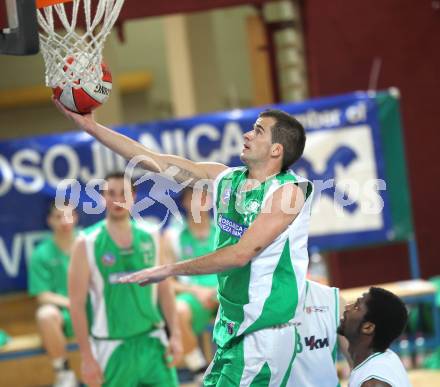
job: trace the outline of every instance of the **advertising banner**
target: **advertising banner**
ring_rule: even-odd
[[[287,111],[299,119],[306,128],[307,140],[304,156],[293,167],[294,171],[314,182],[315,192],[309,244],[327,250],[390,242],[407,238],[412,229],[401,132],[398,99],[388,92],[374,94],[360,92],[351,94],[296,103],[282,104],[270,107]],[[127,162],[83,132],[73,132],[56,135],[42,136],[0,142],[0,292],[26,289],[26,262],[35,246],[47,233],[46,216],[49,204],[64,184],[78,197],[77,207],[81,226],[87,226],[103,217],[103,209],[99,199],[98,179],[102,179],[108,172],[124,169]],[[263,107],[202,115],[190,118],[122,126],[114,129],[154,150],[182,156],[197,161],[215,161],[231,166],[241,165],[240,156],[243,144],[243,133],[251,129]],[[181,188],[173,181],[142,173],[135,175],[143,180],[139,185],[137,205],[143,216],[164,223],[179,217],[177,197]]]

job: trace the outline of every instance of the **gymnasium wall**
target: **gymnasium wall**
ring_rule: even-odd
[[[438,141],[436,122],[440,89],[439,70],[440,10],[433,8],[439,1],[423,0],[375,0],[371,2],[354,2],[347,0],[302,0],[311,97],[316,97],[367,89],[374,59],[381,59],[381,69],[377,86],[380,90],[394,85],[401,89],[405,136],[415,222],[423,276],[427,277],[440,273],[440,262],[436,256],[435,233],[438,228],[436,221],[440,214],[436,204],[435,185],[440,173],[435,160]],[[124,25],[125,42],[120,42],[114,33],[106,44],[112,52],[110,65],[115,74],[145,69],[153,75],[153,85],[146,91],[124,95],[122,99],[123,119],[125,123],[144,121],[169,117],[172,113],[166,62],[163,18],[149,18],[130,21]],[[245,25],[246,16],[255,14],[254,8],[245,6],[202,13],[211,20],[215,38],[215,52],[222,87],[217,110],[229,109],[233,106],[251,106],[252,88]],[[331,254],[330,260],[333,277],[337,285],[341,287],[408,278],[409,274],[406,246],[391,246],[360,251]],[[58,132],[72,129],[72,124],[59,114],[51,104],[0,111],[0,138],[22,137],[30,134]],[[29,57],[14,57],[0,56],[0,89],[35,85],[44,83],[44,68],[41,55]]]
[[[404,136],[415,225],[420,257],[421,273],[424,278],[440,274],[438,238],[440,212],[438,202],[438,182],[440,178],[439,158],[440,44],[440,2],[428,0],[384,0],[366,1],[334,0],[330,1],[312,0],[302,0],[311,96],[321,96],[367,89],[373,62],[376,58],[382,62],[377,86],[380,90],[394,85],[401,89]],[[345,287],[408,278],[409,274],[406,246],[394,246],[331,254],[330,261],[333,277],[337,286]]]

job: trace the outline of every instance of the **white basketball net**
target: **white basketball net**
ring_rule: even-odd
[[[69,22],[64,4],[58,4],[37,10],[38,20],[40,27],[40,45],[46,67],[45,80],[48,87],[71,85],[75,87],[81,87],[80,82],[87,82],[100,83],[102,76],[101,64],[102,60],[102,51],[105,40],[120,13],[124,0],[73,0],[71,18]],[[85,23],[85,31],[81,31],[75,27],[82,11]],[[61,23],[65,30],[55,30],[56,17]]]

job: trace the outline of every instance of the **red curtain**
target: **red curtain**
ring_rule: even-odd
[[[387,0],[360,1],[342,0],[302,0],[302,7],[307,51],[308,71],[311,93],[313,97],[367,89],[374,61],[380,68],[377,89],[384,89],[395,85],[401,90],[404,137],[416,233],[419,249],[422,277],[427,277],[440,274],[440,262],[438,240],[440,212],[437,200],[440,177],[440,23],[440,5],[439,1]],[[404,245],[382,248],[374,248],[331,254],[330,263],[336,285],[344,287],[409,278],[408,254]]]

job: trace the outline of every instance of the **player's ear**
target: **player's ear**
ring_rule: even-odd
[[[49,211],[51,212],[47,215],[46,220],[47,224],[51,229],[53,226],[53,211]]]
[[[272,147],[271,152],[272,157],[281,157],[283,153],[283,145],[279,143],[275,143],[271,145],[273,146]]]
[[[364,322],[361,327],[361,332],[365,335],[369,336],[374,335],[375,331],[375,324],[371,322],[367,321],[368,322]]]

